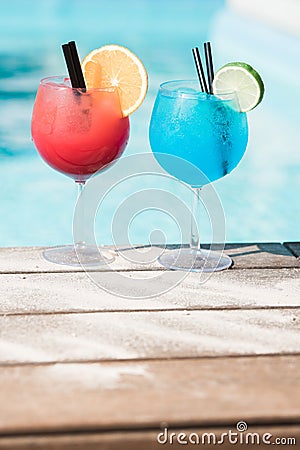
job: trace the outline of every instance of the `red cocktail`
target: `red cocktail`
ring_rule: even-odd
[[[60,77],[51,77],[41,80],[38,90],[32,116],[32,137],[38,151],[44,160],[53,168],[74,179],[81,189],[87,179],[97,172],[106,168],[121,155],[126,146],[129,136],[129,117],[123,117],[117,88],[105,88],[83,90],[78,88],[72,88],[68,78]],[[100,254],[98,248],[93,248],[85,242],[79,242],[72,246],[66,246],[49,249],[44,252],[45,258],[53,262],[64,264],[78,265],[78,252],[80,252],[80,261],[86,264],[98,264],[102,261],[108,262],[107,258]]]
[[[70,87],[69,79],[61,77],[50,77],[41,80],[35,102],[32,119],[32,136],[37,149],[44,160],[53,168],[73,178],[78,182],[84,182],[93,174],[104,168],[119,157],[126,146],[129,136],[129,117],[123,117],[117,89],[110,88],[106,89],[90,89],[85,92]]]

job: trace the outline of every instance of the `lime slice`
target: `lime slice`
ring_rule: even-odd
[[[233,62],[225,65],[216,72],[213,82],[213,90],[214,94],[222,98],[222,94],[234,92],[236,93],[239,103],[240,109],[243,113],[249,111],[256,107],[262,100],[264,93],[264,85],[260,76],[256,70],[252,68],[249,64],[241,62]]]

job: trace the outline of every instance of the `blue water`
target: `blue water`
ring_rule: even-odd
[[[39,245],[55,245],[72,241],[72,218],[76,193],[72,181],[48,167],[36,153],[30,135],[30,119],[36,88],[41,77],[67,73],[59,45],[75,38],[81,57],[95,48],[108,43],[122,44],[133,50],[143,61],[149,73],[149,91],[143,106],[131,117],[131,137],[125,155],[149,151],[148,132],[150,115],[159,84],[164,81],[174,79],[195,78],[195,71],[190,49],[206,40],[212,41],[216,68],[230,61],[247,61],[262,75],[266,88],[265,98],[260,106],[248,114],[250,137],[247,151],[236,171],[214,183],[223,204],[227,225],[227,240],[232,241],[268,241],[299,240],[300,132],[299,121],[300,87],[300,51],[299,38],[265,24],[236,13],[229,8],[224,0],[114,0],[108,1],[90,0],[11,0],[1,4],[0,25],[0,177],[1,181],[0,222],[0,246]],[[163,225],[169,242],[178,241],[178,233],[169,220],[149,211],[138,216],[129,231],[132,241],[147,242],[151,230]],[[103,243],[111,243],[110,224],[113,208],[131,193],[145,185],[145,180],[138,178],[117,190],[97,221]],[[205,224],[202,239],[207,240]]]
[[[224,100],[191,90],[196,87],[194,82],[175,82],[169,84],[167,88],[161,88],[156,99],[150,123],[150,145],[160,165],[168,172],[191,186],[199,187],[223,177],[231,172],[239,163],[245,153],[248,137],[248,131],[246,114],[238,112],[235,97]],[[177,159],[170,158],[169,155],[181,158]],[[187,166],[184,161],[192,164]]]

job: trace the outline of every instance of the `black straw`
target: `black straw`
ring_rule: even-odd
[[[209,93],[212,94],[213,94],[213,89],[212,85],[214,77],[213,59],[212,58],[211,43],[209,42],[205,42],[204,45],[205,56],[206,62],[207,73],[208,81]]]
[[[78,87],[84,89],[86,89],[86,86],[81,67],[80,61],[77,50],[75,41],[71,41],[68,43],[70,49],[73,61],[74,67],[76,72],[78,83]]]
[[[69,75],[72,87],[78,87],[78,81],[77,76],[73,62],[71,51],[68,44],[63,44],[62,47]]]
[[[85,81],[83,75],[78,54],[77,51],[75,41],[71,41],[67,44],[63,44],[62,47],[67,67],[69,74],[72,87],[75,88],[86,89]]]
[[[208,91],[204,73],[203,67],[200,54],[199,49],[198,47],[192,49],[194,59],[196,67],[200,85],[200,87],[202,91],[208,93]]]

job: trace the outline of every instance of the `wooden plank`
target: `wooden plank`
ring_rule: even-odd
[[[0,321],[0,363],[5,364],[74,361],[142,359],[234,355],[287,354],[300,352],[299,327],[299,310],[289,309],[272,310],[241,310],[177,311],[109,312],[77,314],[31,315],[1,316]]]
[[[254,243],[252,244],[227,244],[225,248],[227,254],[233,259],[234,263],[233,268],[239,269],[244,268],[272,268],[295,267],[300,267],[300,263],[286,247],[279,243]]]
[[[256,244],[226,244],[226,253],[232,257],[234,261],[234,269],[249,268],[265,268],[300,267],[300,263],[290,251],[284,246],[279,243],[260,243]],[[8,273],[73,272],[83,271],[81,267],[76,267],[60,265],[51,263],[45,260],[42,255],[43,248],[39,247],[20,247],[16,248],[0,248],[0,273]],[[137,253],[135,249],[119,249],[118,255],[113,263],[109,266],[98,266],[97,270],[111,271],[112,270],[164,270],[156,260],[161,251],[160,247],[153,247],[147,257],[143,257]],[[139,246],[139,251],[148,251],[150,247],[144,246]],[[176,248],[179,246],[174,245],[169,248]],[[114,248],[108,247],[109,252]],[[153,262],[140,262],[149,260]]]
[[[84,273],[34,274],[0,274],[0,314],[32,314],[44,312],[64,312],[145,310],[187,309],[254,308],[279,307],[291,307],[300,306],[300,269],[270,269],[266,270],[252,269],[250,270],[226,271],[213,274],[207,281],[200,285],[200,274],[191,273],[178,285],[164,294],[160,294],[165,290],[165,275],[178,276],[173,272],[130,272],[113,274],[109,273],[100,273],[99,285],[107,287],[107,291],[103,290]],[[158,296],[148,299],[121,298],[108,291],[118,283],[118,292],[135,295],[135,280],[137,275],[151,280],[151,288],[155,287]],[[138,294],[147,296],[148,286],[144,283],[139,286]]]
[[[274,243],[226,243],[224,252],[232,258],[234,263],[232,269],[270,268],[287,268],[300,267],[300,262],[288,248],[280,243],[272,242]],[[129,249],[123,253],[126,258],[131,259],[132,250]],[[161,250],[159,247],[153,247],[153,255],[159,255]],[[149,270],[155,270],[160,266],[155,263],[149,266]],[[169,245],[167,249],[179,248],[179,245]],[[134,269],[141,269],[144,267],[137,265],[135,265]],[[126,266],[119,265],[120,270],[124,270]],[[204,243],[203,248],[209,248],[209,246]],[[218,247],[216,245],[215,250],[217,251]],[[119,252],[120,255],[122,258],[122,252]],[[223,247],[219,248],[222,252]],[[147,246],[140,246],[146,248],[147,250]],[[130,269],[130,265],[126,267]],[[122,260],[117,263],[120,264]]]
[[[46,450],[142,450],[156,450],[164,448],[158,441],[164,442],[164,436],[159,438],[159,431],[146,431],[130,431],[76,434],[52,435],[39,436],[35,435],[20,437],[0,438],[0,450],[7,450]],[[259,449],[264,446],[263,439],[275,444],[278,438],[281,442],[285,442],[289,439],[290,444],[282,444],[282,447],[293,446],[294,439],[298,443],[300,439],[300,431],[299,426],[269,426],[260,426],[250,427],[248,432],[243,433],[244,442],[250,442],[249,448],[255,449]],[[181,450],[184,444],[180,443],[180,438],[192,443],[185,448],[191,448],[196,447],[195,442],[195,435],[199,436],[199,440],[202,449],[208,450],[211,449],[213,444],[208,444],[209,435],[215,435],[217,440],[222,441],[221,437],[223,433],[229,433],[229,430],[235,431],[235,426],[226,428],[190,428],[186,430],[170,429],[167,435],[168,438],[167,447],[177,450]],[[225,437],[221,448],[227,450],[231,450],[234,444],[230,444],[229,438]],[[254,444],[251,444],[251,437],[248,433],[256,433]],[[179,436],[179,432],[185,432],[186,437]],[[232,436],[233,443],[238,436]],[[171,433],[176,433],[176,436],[172,436]],[[240,448],[236,444],[234,448]]]
[[[202,427],[235,425],[240,419],[254,425],[299,423],[300,415],[299,391],[300,356],[267,356],[263,357],[209,358],[202,359],[98,363],[92,364],[61,364],[41,366],[26,366],[2,367],[0,371],[0,435],[23,433],[32,433],[94,431],[151,429],[158,432],[161,427]]]
[[[298,258],[300,257],[300,242],[285,242],[284,245],[292,254]]]

